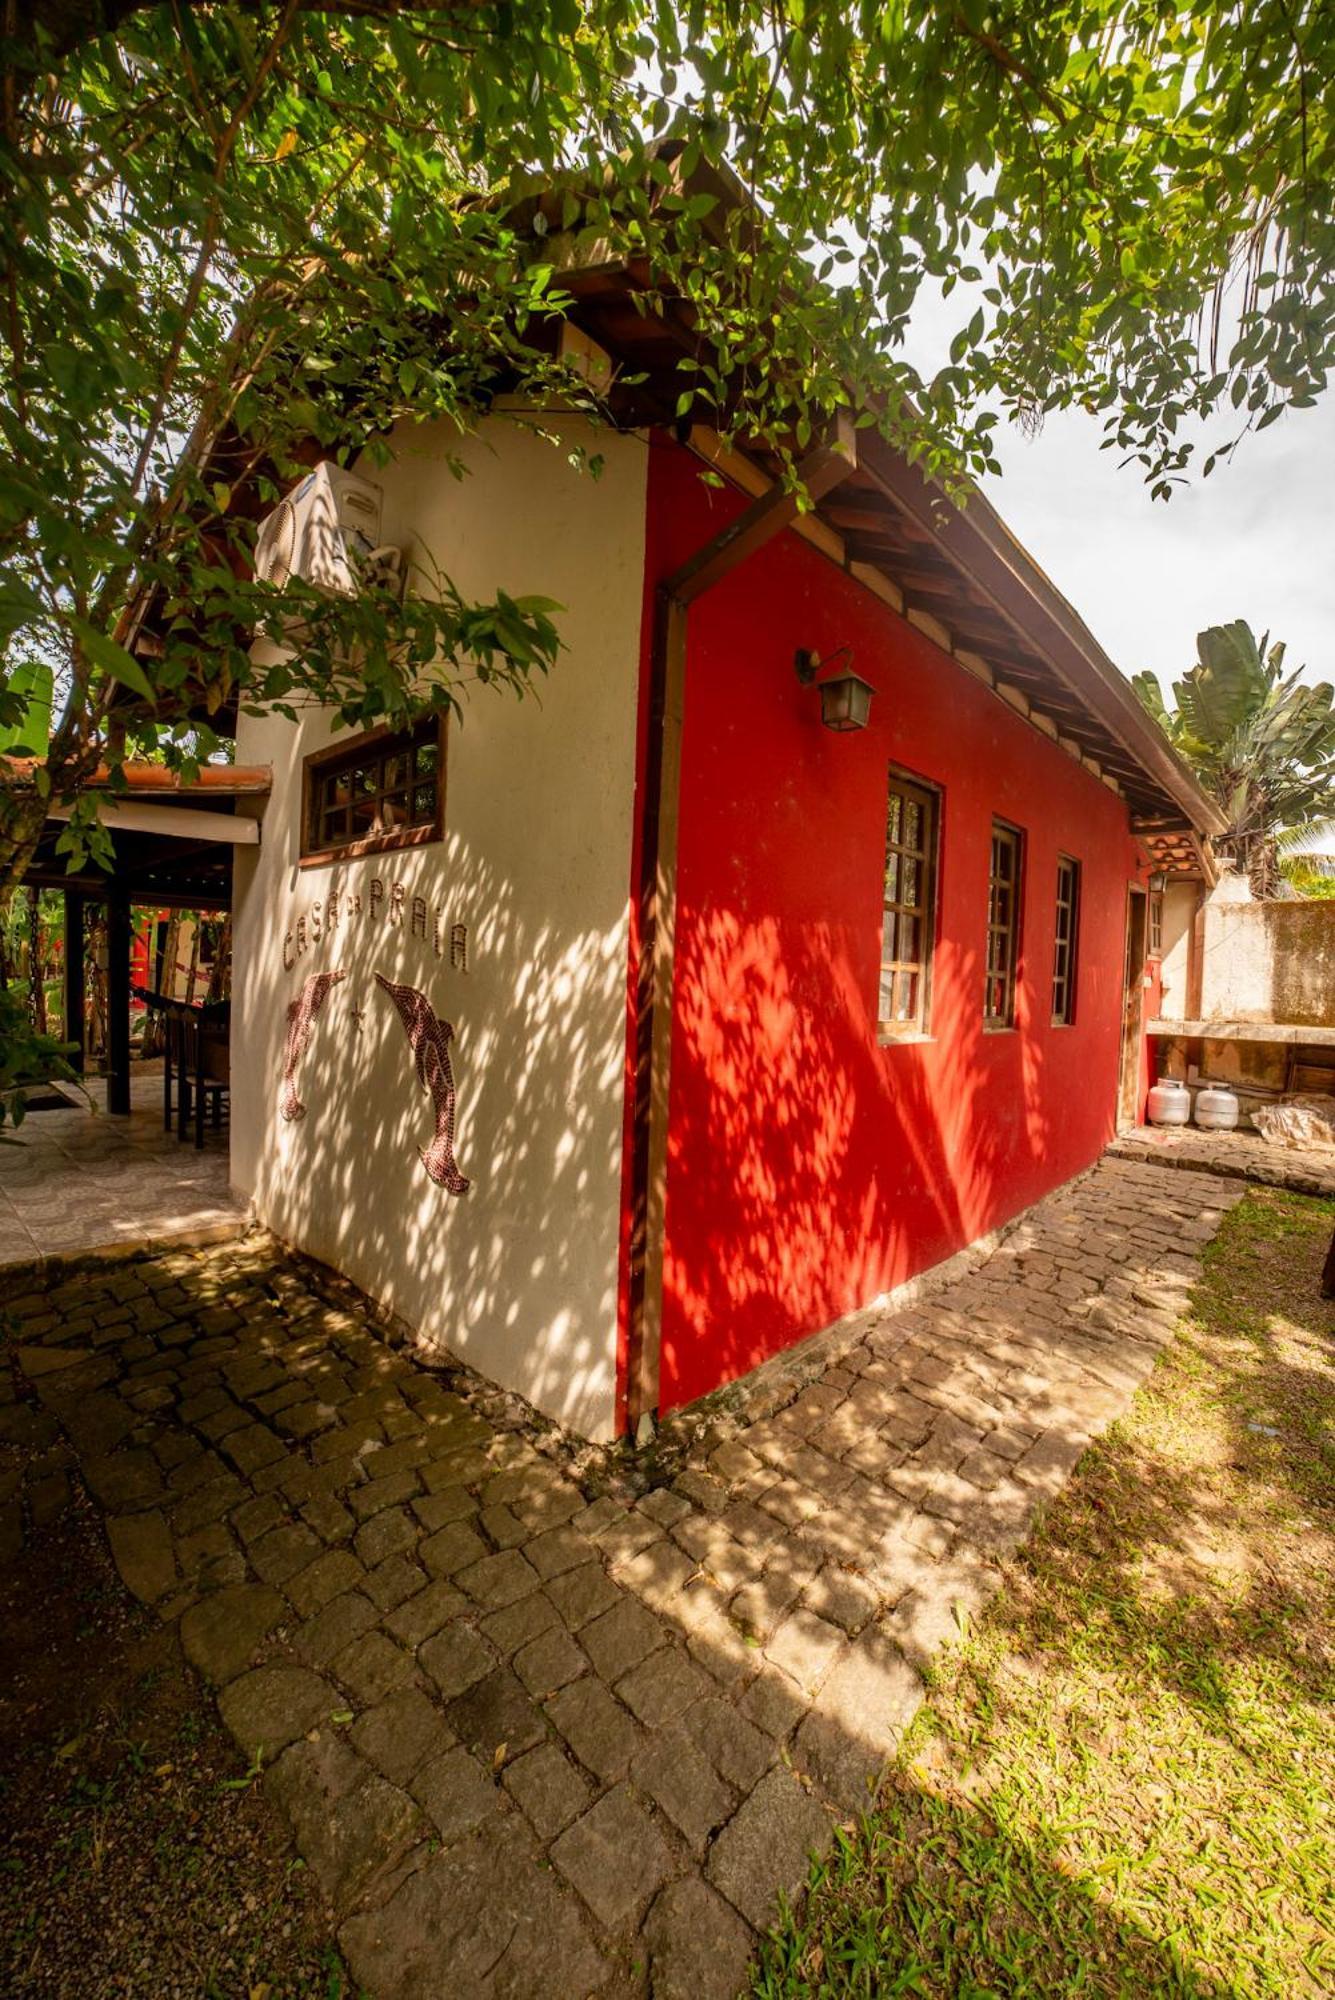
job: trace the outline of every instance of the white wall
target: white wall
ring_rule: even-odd
[[[628,920],[647,455],[641,439],[610,437],[566,416],[545,421],[605,456],[600,481],[571,467],[566,453],[507,418],[492,418],[469,440],[439,425],[401,432],[391,467],[363,469],[385,488],[384,541],[422,544],[466,595],[542,593],[560,601],[564,652],[553,674],[526,700],[477,689],[448,735],[444,841],[318,869],[297,868],[302,757],[331,740],[327,718],[242,720],[237,760],[275,766],[259,852],[238,850],[233,1027],[233,1179],[279,1236],[338,1268],[420,1330],[424,1346],[448,1350],[587,1436],[608,1437],[614,1429],[616,1295]],[[428,1179],[417,1152],[433,1136],[432,1104],[416,1082],[405,1032],[373,975],[376,970],[421,990],[453,1028],[459,1165],[472,1187],[456,1197]],[[308,1115],[290,1124],[277,1115],[287,1005],[312,970],[344,969],[318,1020],[297,1081]],[[326,906],[335,882],[343,902],[360,893],[362,910],[314,940],[313,904]],[[391,884],[429,903],[426,938],[390,917]],[[468,971],[450,969],[448,928],[468,925]],[[296,956],[296,924],[306,915],[307,951]],[[471,476],[453,478],[445,454],[464,461]],[[372,916],[371,879],[387,892]]]

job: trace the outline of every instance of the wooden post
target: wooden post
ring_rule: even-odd
[[[75,1045],[70,1057],[71,1066],[78,1072],[83,1073],[86,1061],[84,899],[77,891],[66,889],[64,896],[64,1039]]]
[[[40,890],[30,884],[27,889],[29,1008],[33,1027],[40,1034],[47,1031],[42,955],[42,941],[40,903]]]
[[[107,1109],[110,1114],[128,1115],[131,1108],[130,1068],[130,968],[132,927],[128,891],[113,886],[107,901],[107,1005],[108,1051]]]

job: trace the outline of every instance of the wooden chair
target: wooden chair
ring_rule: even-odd
[[[163,1113],[164,1129],[171,1130],[174,1122],[178,1138],[184,1141],[193,1125],[196,1149],[203,1148],[206,1104],[210,1110],[213,1128],[221,1127],[223,1098],[230,1098],[230,1057],[229,1042],[230,1002],[199,1007],[144,988],[135,988],[136,995],[162,1019],[164,1076]]]

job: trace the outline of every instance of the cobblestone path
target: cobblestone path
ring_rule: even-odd
[[[0,1441],[39,1447],[31,1490],[3,1497],[10,1543],[79,1476],[105,1513],[112,1552],[128,1588],[178,1626],[186,1655],[217,1690],[223,1719],[284,1810],[333,1910],[348,1963],[375,2000],[576,2000],[585,1993],[724,2000],[740,1990],[757,1936],[893,1751],[921,1696],[921,1668],[1002,1581],[1001,1563],[1093,1436],[1121,1412],[1172,1331],[1202,1245],[1244,1187],[1203,1175],[1110,1159],[1044,1204],[973,1274],[879,1323],[790,1403],[634,1503],[590,1495],[527,1434],[504,1428],[325,1296],[266,1238],[84,1272],[10,1300],[12,1374],[0,1405]]]
[[[1250,1131],[1216,1132],[1187,1127],[1183,1128],[1143,1128],[1118,1138],[1110,1149],[1114,1156],[1209,1173],[1287,1189],[1291,1192],[1328,1199],[1335,1197],[1335,1153],[1328,1147],[1289,1147],[1269,1143]]]

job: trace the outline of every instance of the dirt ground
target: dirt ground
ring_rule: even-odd
[[[0,1572],[0,1989],[15,2000],[104,2000],[127,1995],[163,2000],[353,2000],[318,1891],[289,1846],[281,1821],[241,1766],[206,1693],[182,1660],[172,1631],[134,1604],[114,1571],[96,1515],[77,1486],[21,1462],[25,1454],[9,1443],[0,1450],[0,1474],[11,1489],[31,1469],[27,1544]],[[33,1527],[32,1496],[52,1517]]]

